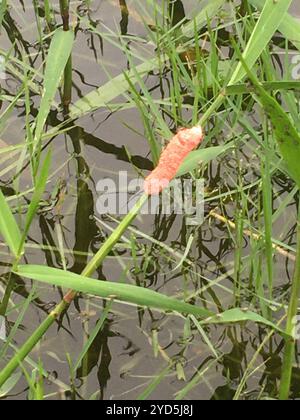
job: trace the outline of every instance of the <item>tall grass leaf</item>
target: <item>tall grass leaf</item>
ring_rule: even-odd
[[[73,45],[74,37],[73,31],[64,31],[61,29],[56,30],[53,36],[46,61],[46,66],[44,78],[43,93],[36,122],[35,141],[39,141],[47,118],[49,113],[63,74],[66,65],[71,53]]]
[[[283,81],[266,82],[262,82],[262,85],[265,90],[270,91],[281,91],[296,90],[300,90],[300,82],[295,80],[281,80]],[[241,84],[233,85],[226,87],[225,91],[227,95],[239,95],[249,93],[251,93],[251,86],[248,85],[250,84],[243,83],[239,83]]]
[[[187,156],[177,172],[177,176],[181,176],[198,168],[199,164],[203,164],[208,163],[221,155],[227,151],[234,145],[231,141],[230,143],[225,145],[196,150],[192,152]]]
[[[23,89],[21,89],[21,91],[17,94],[16,95],[11,102],[3,112],[0,116],[0,133],[4,131],[11,115],[15,108],[19,100],[23,93]],[[0,57],[0,77],[2,69],[1,67],[3,63],[1,61],[1,54]]]
[[[206,320],[201,321],[201,325],[214,324],[229,324],[250,321],[255,323],[262,324],[273,329],[278,332],[282,335],[286,337],[286,333],[275,324],[260,315],[248,310],[244,310],[239,308],[234,308],[212,317]]]
[[[298,50],[300,50],[300,24],[299,19],[296,18],[292,16],[288,13],[286,13],[278,28],[278,29],[284,36],[286,38],[292,43],[295,45]],[[249,0],[250,3],[258,9],[260,10],[264,7],[265,0]]]
[[[243,54],[243,57],[247,65],[250,69],[253,67],[257,60],[265,49],[283,20],[293,0],[266,0],[265,4],[258,21],[254,29]],[[241,81],[245,77],[246,73],[241,61],[236,68],[229,83],[229,85],[235,84]]]
[[[2,398],[4,397],[12,391],[12,390],[17,384],[21,378],[22,376],[22,372],[18,372],[16,373],[11,375],[9,379],[6,382],[0,389],[0,398]]]
[[[25,225],[20,246],[19,254],[21,252],[28,232],[39,205],[41,199],[44,192],[48,177],[50,164],[51,160],[51,150],[47,154],[42,166],[39,176],[36,183],[34,193],[31,200],[26,216]]]
[[[35,76],[42,77],[42,75],[36,70],[27,64],[23,61],[18,59],[5,50],[0,48],[0,54],[6,59],[5,66],[7,72],[13,75],[22,82],[24,81],[24,78],[28,71]],[[37,82],[34,82],[32,78],[27,82],[31,91],[39,95],[41,91],[40,87]]]
[[[2,0],[0,3],[0,32],[1,30],[2,24],[5,13],[7,9],[7,0]]]
[[[205,318],[212,315],[211,311],[204,309],[164,295],[148,289],[128,284],[123,284],[96,280],[76,274],[53,268],[35,265],[20,265],[16,274],[38,281],[61,287],[69,288],[81,292],[86,293],[104,298],[109,298],[126,302],[142,306],[154,308],[165,311],[175,311],[181,313],[194,315],[201,318]]]
[[[0,232],[2,235],[12,254],[17,258],[19,247],[21,243],[21,237],[22,239],[21,233],[15,219],[7,202],[0,188]]]
[[[273,127],[275,137],[277,141],[280,152],[285,162],[287,171],[297,184],[300,189],[300,135],[290,118],[285,111],[273,97],[265,91],[255,75],[251,71],[241,56],[241,62],[244,67],[246,73],[254,85],[254,91],[260,103],[271,122]]]

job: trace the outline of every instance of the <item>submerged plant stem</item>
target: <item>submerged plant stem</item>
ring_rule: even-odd
[[[76,296],[76,291],[69,291],[64,298],[48,316],[19,350],[0,373],[0,389],[8,379],[42,338],[47,331],[62,314],[66,311],[73,300]],[[148,199],[148,195],[144,194],[143,195],[114,231],[108,238],[83,271],[81,275],[88,277],[92,275],[102,263],[105,258],[113,248],[128,227],[138,214]]]
[[[63,105],[65,110],[67,111],[72,99],[72,55],[71,55],[67,63],[64,73],[64,77],[63,98]],[[64,31],[68,31],[70,30],[70,26],[69,19],[70,21],[69,6],[69,0],[60,0],[60,6],[61,16],[63,23],[63,29]]]
[[[295,319],[297,315],[298,309],[298,303],[300,295],[300,207],[299,210],[298,218],[297,237],[297,256],[295,266],[295,271],[293,279],[292,289],[290,301],[287,318],[287,323],[286,330],[287,334],[294,338],[287,339],[285,348],[280,388],[280,400],[288,400],[289,396],[292,377],[292,371],[293,365],[295,358],[295,354],[296,338],[294,333],[295,323]]]
[[[71,55],[67,63],[64,73],[64,83],[63,100],[63,104],[65,109],[68,109],[72,99],[72,55]]]
[[[69,31],[69,0],[60,0],[60,7],[61,15],[63,23],[63,27],[64,31]]]

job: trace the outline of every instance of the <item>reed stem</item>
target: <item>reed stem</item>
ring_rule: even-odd
[[[286,340],[282,370],[282,373],[280,387],[280,394],[279,396],[280,400],[288,400],[290,392],[293,364],[295,360],[295,349],[296,343],[295,328],[295,324],[297,321],[298,305],[300,294],[300,207],[299,210],[298,216],[297,237],[297,254],[295,266],[295,270],[293,280],[292,289],[289,307],[287,317],[286,334],[292,338]]]
[[[64,73],[64,77],[63,98],[63,102],[64,110],[67,112],[72,99],[72,56],[71,54],[67,64]],[[60,8],[61,16],[63,24],[63,31],[70,31],[70,25],[69,20],[70,22],[69,5],[69,0],[60,0]]]
[[[69,31],[69,0],[60,0],[60,10],[63,23],[63,27],[64,31]]]
[[[53,14],[53,13],[49,0],[44,0],[44,5],[45,19],[49,29],[51,31],[54,25]]]

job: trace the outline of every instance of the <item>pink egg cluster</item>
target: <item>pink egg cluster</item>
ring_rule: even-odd
[[[179,168],[186,156],[200,144],[203,139],[203,132],[201,126],[196,126],[192,128],[182,128],[177,133],[170,141],[162,153],[157,166],[145,180],[144,185],[144,190],[147,195],[158,195],[163,189],[167,187],[170,182],[176,175]]]

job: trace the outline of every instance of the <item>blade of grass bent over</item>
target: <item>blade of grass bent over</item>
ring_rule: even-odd
[[[239,308],[235,308],[226,311],[213,317],[200,322],[201,325],[216,324],[229,324],[238,323],[242,322],[249,321],[264,325],[269,327],[280,333],[284,338],[290,338],[291,336],[272,322],[265,318],[260,315],[248,310],[244,310]]]
[[[64,271],[59,269],[35,265],[23,265],[17,267],[16,274],[38,281],[57,286],[69,288],[81,292],[90,294],[104,298],[117,300],[134,304],[166,311],[176,311],[176,312],[194,315],[203,318],[213,315],[211,311],[207,310],[161,294],[146,288],[122,283],[117,283],[106,281],[96,280],[73,273]]]

